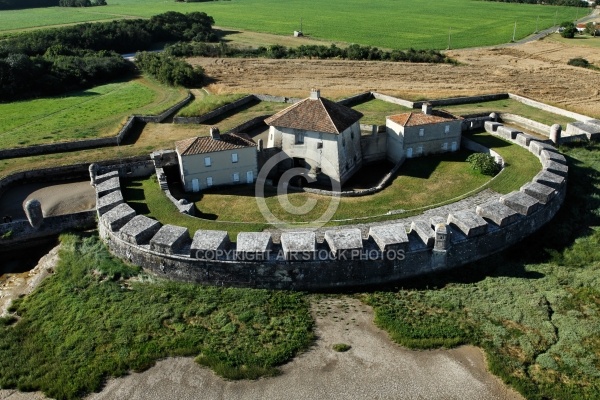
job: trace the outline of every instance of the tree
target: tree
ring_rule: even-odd
[[[577,31],[575,24],[571,22],[567,21],[560,24],[562,29],[560,33],[562,37],[567,38],[574,38],[575,35]]]
[[[596,36],[597,28],[595,24],[591,22],[588,22],[586,25],[585,32],[590,35],[595,36]]]
[[[472,169],[479,172],[484,175],[494,176],[501,170],[501,166],[495,161],[494,157],[488,154],[482,153],[474,153],[467,157],[467,162],[469,162]]]

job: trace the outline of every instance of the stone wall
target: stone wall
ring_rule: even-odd
[[[545,136],[549,137],[551,127],[547,125],[538,122],[518,115],[507,113],[499,113],[500,121],[511,124],[516,124],[526,129]]]
[[[379,133],[373,134],[366,136],[361,136],[361,150],[363,161],[367,163],[377,161],[383,160],[387,158],[387,154],[388,136],[384,129],[384,133]]]
[[[587,116],[566,110],[553,106],[534,100],[530,99],[526,97],[510,93],[507,94],[509,98],[530,106],[546,111],[556,114],[564,116],[580,121],[587,121],[593,118]]]
[[[349,107],[358,103],[364,102],[369,100],[373,98],[373,94],[370,92],[363,92],[341,100],[336,103]]]
[[[217,117],[249,103],[257,100],[257,97],[253,95],[248,95],[231,103],[227,104],[207,113],[200,116],[192,117],[187,117],[177,116],[173,118],[173,122],[177,124],[200,124],[206,121]]]
[[[463,137],[461,141],[461,147],[472,151],[491,155],[495,159],[496,163],[503,167],[505,166],[504,161],[500,154],[499,154],[493,150],[486,147],[468,138]]]
[[[226,232],[198,230],[191,239],[178,227],[163,226],[146,217],[135,216],[130,207],[113,195],[98,214],[100,234],[114,254],[159,275],[176,280],[207,284],[297,290],[315,290],[391,283],[401,279],[460,266],[489,255],[515,244],[547,223],[559,209],[565,197],[567,169],[565,157],[549,144],[533,140],[526,147],[541,160],[542,170],[534,179],[519,190],[462,211],[452,212],[445,219],[413,220],[409,228],[401,220],[372,225],[366,238],[359,229],[347,226],[326,230],[324,243],[317,242],[309,231],[300,229],[282,234],[279,243],[274,243],[270,232],[254,233],[240,233],[234,245]],[[513,142],[523,145],[517,138],[510,138]],[[100,174],[95,181],[103,181]]]
[[[428,100],[425,102],[430,104],[434,107],[449,105],[454,105],[463,104],[474,103],[506,99],[510,96],[506,93],[501,93],[499,94],[482,95],[476,96],[461,97],[442,99],[432,100]],[[414,102],[414,108],[421,108],[424,102]]]
[[[383,94],[378,93],[376,92],[372,92],[373,97],[376,99],[388,102],[389,103],[397,104],[408,108],[416,108],[415,103],[410,101],[401,99]]]

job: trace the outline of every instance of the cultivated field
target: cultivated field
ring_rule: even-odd
[[[3,11],[3,20],[0,30],[11,31],[39,26],[48,26],[68,23],[119,18],[128,18],[134,16],[147,17],[170,10],[183,12],[203,11],[214,17],[217,25],[283,35],[289,35],[300,28],[300,17],[303,22],[303,30],[306,34],[316,38],[390,48],[425,48],[446,49],[450,40],[452,48],[458,48],[491,45],[508,42],[512,39],[515,22],[517,23],[515,39],[520,39],[534,32],[536,28],[543,29],[565,20],[574,20],[577,15],[582,16],[583,11],[572,7],[556,7],[467,0],[449,0],[442,2],[425,2],[418,0],[376,0],[366,3],[362,0],[334,0],[326,2],[315,0],[291,0],[284,2],[276,0],[240,0],[191,3],[165,2],[161,0],[108,0],[109,5],[104,7],[61,9],[55,8],[15,11]]]
[[[185,97],[186,93],[184,89],[164,87],[146,79],[137,79],[131,81],[108,84],[59,97],[45,98],[0,104],[0,148],[7,148],[91,138],[112,136],[116,135],[121,123],[132,114],[156,114],[168,108]]]

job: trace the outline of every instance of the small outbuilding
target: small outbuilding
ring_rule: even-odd
[[[212,127],[210,136],[191,138],[176,142],[176,150],[179,163],[181,181],[185,191],[196,192],[215,186],[242,184],[253,184],[258,172],[256,143],[246,134],[240,133],[220,134],[218,128]]]
[[[424,103],[421,113],[412,112],[388,116],[386,120],[386,128],[388,136],[388,158],[393,162],[399,162],[403,157],[411,158],[429,154],[457,151],[460,147],[462,121],[451,114],[443,111],[433,110],[430,104]]]

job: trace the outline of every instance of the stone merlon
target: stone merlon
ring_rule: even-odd
[[[195,258],[206,258],[206,252],[211,252],[211,259],[217,256],[216,252],[227,250],[230,245],[230,239],[227,231],[219,230],[197,230],[194,235],[190,250],[190,257]]]
[[[561,154],[551,151],[547,151],[549,150],[545,149],[541,151],[540,152],[540,157],[543,163],[550,161],[556,162],[565,165],[567,165],[567,161],[565,157]]]
[[[549,160],[544,163],[544,169],[548,171],[549,172],[566,177],[568,174],[568,168],[566,165],[553,161]]]
[[[160,229],[152,238],[150,241],[150,248],[151,250],[167,254],[173,254],[180,250],[183,245],[190,240],[190,237],[187,228],[170,225],[163,225]]]
[[[101,217],[105,224],[111,231],[115,232],[122,228],[125,224],[135,217],[136,213],[128,204],[122,203],[107,212]]]
[[[381,251],[396,250],[407,250],[409,240],[404,225],[400,223],[396,223],[370,227],[369,235],[379,247]]]
[[[555,153],[558,151],[555,147],[549,144],[535,140],[531,140],[529,147],[529,151],[535,155],[540,156],[542,151],[546,150],[546,151],[550,152]]]
[[[99,175],[96,176],[96,184],[102,183],[103,182],[109,179],[116,178],[114,177],[119,178],[119,173],[117,170],[113,170],[115,171],[112,171]]]
[[[161,226],[160,222],[143,215],[136,215],[133,219],[123,226],[119,233],[122,239],[130,243],[139,245],[147,243],[159,230]]]
[[[523,185],[520,189],[521,191],[534,198],[544,204],[548,203],[552,197],[556,195],[556,189],[536,182],[530,182]]]
[[[454,225],[468,237],[478,236],[486,233],[488,226],[487,222],[481,217],[474,212],[468,210],[465,210],[450,214],[446,223]]]
[[[120,190],[120,181],[118,177],[113,177],[96,184],[96,191],[98,196],[103,196],[110,193],[115,191]]]
[[[283,232],[280,239],[285,258],[289,260],[295,258],[295,256],[314,255],[316,248],[316,235],[314,231],[302,231],[298,232]]]
[[[415,232],[427,247],[432,247],[434,243],[435,239],[435,233],[431,226],[431,224],[423,220],[416,220],[411,223],[410,232]]]
[[[522,131],[506,126],[499,126],[496,131],[497,134],[502,137],[509,140],[514,140],[517,136],[518,134],[522,133]]]
[[[110,193],[97,199],[97,209],[99,214],[102,215],[114,208],[118,205],[122,204],[124,201],[122,194],[120,190]]]
[[[236,251],[239,258],[244,259],[250,257],[254,257],[264,259],[266,259],[268,253],[271,249],[272,245],[272,240],[271,233],[267,232],[240,232],[237,237],[237,247]]]
[[[549,186],[556,189],[560,189],[565,183],[565,177],[556,174],[545,170],[539,173],[534,177],[534,181],[544,185]]]
[[[355,250],[359,250],[363,248],[362,238],[360,229],[356,228],[351,228],[349,229],[345,229],[327,230],[325,233],[325,239],[331,250],[334,254],[338,255],[345,251]]]
[[[497,225],[501,227],[511,224],[515,222],[519,219],[519,215],[516,211],[497,201],[491,201],[480,205],[476,208],[476,212],[480,217],[491,220],[493,222]]]
[[[527,216],[533,213],[539,209],[541,205],[538,200],[531,196],[523,192],[515,191],[501,197],[500,200],[501,203],[523,215]]]

